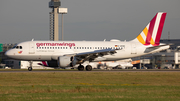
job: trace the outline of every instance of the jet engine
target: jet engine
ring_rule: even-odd
[[[75,64],[76,66],[77,60],[75,57],[71,56],[61,56],[59,57],[58,58],[58,66],[61,67],[73,67]]]

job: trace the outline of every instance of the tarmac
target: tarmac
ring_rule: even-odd
[[[134,69],[129,69],[121,70],[123,69],[104,70],[95,70],[89,71],[83,70],[85,71],[71,70],[70,70],[55,69],[54,71],[54,69],[52,70],[42,69],[44,70],[37,69],[39,70],[35,69],[31,71],[29,71],[25,69],[21,70],[22,69],[13,69],[5,70],[7,69],[2,69],[1,68],[0,73],[35,73],[42,72],[40,73],[55,72],[69,72],[67,73],[76,72],[180,72],[180,69],[140,69],[132,70]]]

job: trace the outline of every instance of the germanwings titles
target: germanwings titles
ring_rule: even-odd
[[[42,61],[47,65],[45,66],[54,67],[72,67],[78,64],[79,64],[78,68],[81,72],[84,68],[88,71],[92,71],[92,67],[90,64],[85,67],[82,65],[84,62],[91,63],[89,62],[106,61],[113,61],[140,56],[149,54],[164,50],[169,48],[169,45],[163,44],[164,43],[159,43],[165,20],[166,16],[166,13],[162,12],[158,12],[155,16],[139,35],[133,40],[131,41],[125,41],[123,42],[118,40],[104,41],[29,41],[20,43],[15,46],[11,49],[6,52],[5,54],[9,57],[14,59],[30,61],[30,66],[28,69],[30,72],[32,69],[32,61]]]
[[[64,43],[36,43],[37,48],[38,47],[43,46],[69,46],[70,47],[75,46],[75,43],[66,43],[62,42]]]

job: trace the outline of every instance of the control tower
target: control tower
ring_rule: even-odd
[[[52,8],[52,12],[48,13],[50,14],[50,40],[53,41],[58,41],[59,39],[59,29],[58,28],[59,26],[58,21],[59,23],[58,18],[58,10],[61,5],[61,4],[60,0],[51,0],[49,3],[49,8]]]

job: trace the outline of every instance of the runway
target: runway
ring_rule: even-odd
[[[83,70],[85,71],[71,70],[34,70],[30,71],[26,70],[0,70],[0,73],[35,73],[42,72],[40,73],[55,72],[60,72],[58,73],[65,72],[69,72],[67,73],[76,72],[88,72],[86,73],[91,72],[180,72],[180,69],[169,69],[171,70],[163,69],[159,69],[161,70],[155,69],[151,69],[147,70],[97,70],[87,71]]]

